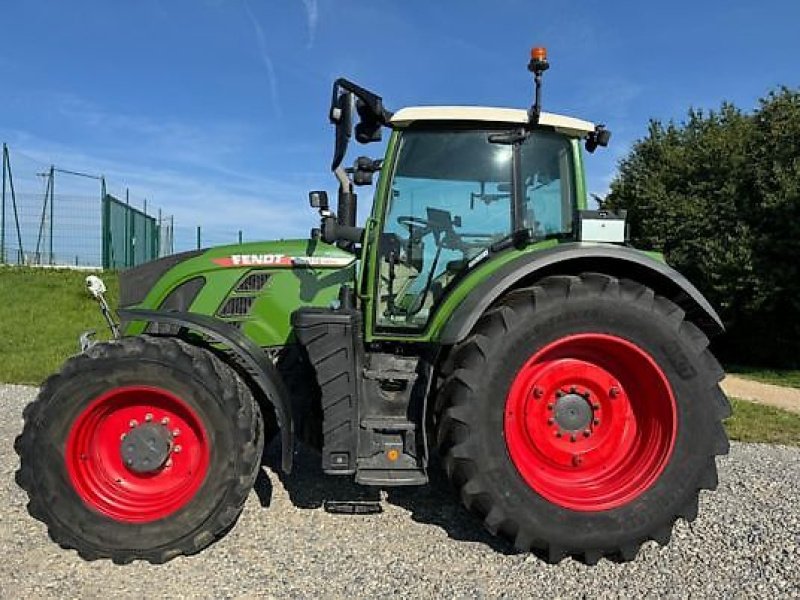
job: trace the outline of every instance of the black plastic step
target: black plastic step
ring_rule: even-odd
[[[397,432],[404,431],[414,431],[417,426],[413,423],[408,421],[403,418],[381,417],[368,417],[361,420],[361,426],[366,429],[377,431],[393,431]]]
[[[359,468],[355,478],[356,483],[363,485],[380,486],[407,486],[424,485],[428,483],[428,478],[423,469],[367,469]]]

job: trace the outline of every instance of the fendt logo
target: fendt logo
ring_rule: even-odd
[[[288,268],[295,267],[313,267],[317,266],[338,267],[349,265],[354,259],[350,257],[298,256],[291,256],[280,254],[235,254],[226,257],[211,259],[216,264],[223,267],[258,266],[267,266]]]

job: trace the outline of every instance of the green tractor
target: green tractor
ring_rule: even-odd
[[[693,285],[655,254],[632,249],[626,242],[625,214],[587,209],[582,145],[590,152],[610,141],[605,127],[541,111],[541,78],[548,65],[544,50],[536,48],[528,67],[535,77],[535,101],[529,110],[476,107],[411,107],[391,113],[377,95],[342,78],[334,82],[330,118],[337,132],[332,169],[339,183],[337,213],[330,212],[326,192],[309,194],[322,219],[308,239],[250,243],[179,253],[121,273],[119,324],[108,318],[115,340],[98,344],[84,338],[83,349],[44,383],[37,399],[24,410],[25,426],[15,445],[22,462],[16,480],[29,493],[29,513],[46,524],[53,540],[89,559],[165,561],[202,550],[234,526],[261,466],[263,446],[275,436],[283,472],[291,471],[295,445],[301,441],[319,450],[322,472],[376,487],[426,485],[434,453],[466,506],[493,533],[554,563],[569,555],[593,565],[602,557],[630,561],[647,539],[666,545],[676,518],[695,519],[700,490],[717,487],[716,457],[729,449],[722,422],[731,409],[718,384],[723,372],[708,348],[708,337],[724,329],[718,315]],[[391,132],[383,160],[359,157],[352,168],[341,167],[352,134],[361,144],[379,141],[384,128]],[[355,186],[370,185],[378,172],[371,215],[358,226]],[[91,284],[105,309],[101,283]],[[363,510],[344,501],[335,510]]]

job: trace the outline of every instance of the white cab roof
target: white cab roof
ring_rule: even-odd
[[[419,121],[481,121],[499,123],[524,124],[528,123],[528,111],[521,109],[470,106],[421,106],[401,109],[394,114],[390,121],[391,125],[402,128]],[[594,123],[566,116],[542,112],[539,121],[539,125],[550,126],[561,132],[571,136],[582,137],[593,131],[595,127]]]

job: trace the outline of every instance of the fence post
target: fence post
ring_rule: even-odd
[[[124,264],[126,268],[130,266],[129,257],[130,253],[131,239],[131,235],[129,226],[129,222],[131,219],[131,214],[129,208],[129,188],[126,187],[126,203],[125,226],[125,249]]]
[[[50,198],[50,188],[52,181],[49,173],[39,173],[38,176],[46,177],[46,186],[43,199],[43,202],[37,237],[35,250],[33,255],[33,259],[37,265],[42,265],[42,255],[44,252],[43,238],[45,221],[47,214],[47,208]]]
[[[147,255],[145,262],[153,259],[152,252],[152,236],[148,241],[148,233],[150,233],[150,226],[152,223],[149,219],[147,213],[147,201],[145,197],[143,201],[144,222],[144,230],[142,234],[144,251]]]
[[[101,260],[103,269],[110,269],[111,260],[110,259],[110,238],[111,234],[110,229],[110,209],[106,195],[106,186],[104,177],[101,177],[101,218],[102,240],[101,244],[102,252]]]
[[[54,187],[55,183],[54,174],[55,172],[53,164],[50,168],[50,226],[49,247],[50,265],[54,265],[53,242],[54,220]]]
[[[157,258],[161,258],[162,234],[162,211],[160,207],[158,210],[158,221],[156,241],[155,252]]]
[[[197,241],[196,239],[197,249],[201,249],[201,226],[197,226],[196,235]]]
[[[5,263],[5,217],[6,195],[6,156],[7,148],[5,143],[3,143],[2,150],[2,197],[0,213],[0,265]]]
[[[21,264],[24,262],[24,252],[21,234],[15,190],[13,182],[13,177],[9,154],[7,146],[4,143],[4,151],[3,153],[7,171],[8,183],[11,194],[11,198],[14,214],[18,243],[18,263]]]

